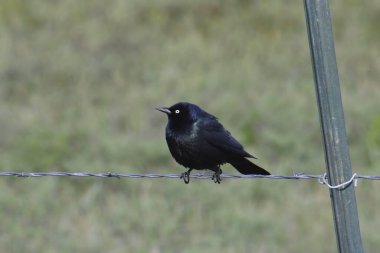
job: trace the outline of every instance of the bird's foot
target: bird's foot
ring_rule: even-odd
[[[214,182],[215,183],[216,183],[220,184],[221,182],[221,175],[220,177],[221,173],[221,170],[219,169],[213,174],[212,179]]]
[[[180,178],[184,180],[185,184],[188,184],[190,181],[190,174],[191,170],[189,170],[181,174]]]

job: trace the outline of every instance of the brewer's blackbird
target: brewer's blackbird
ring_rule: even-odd
[[[168,122],[166,128],[166,140],[170,151],[174,159],[180,164],[189,169],[185,172],[181,176],[186,184],[190,181],[190,172],[194,169],[200,170],[203,169],[208,169],[215,172],[212,178],[216,184],[221,182],[220,174],[222,173],[220,166],[225,163],[229,163],[241,173],[246,175],[249,174],[270,175],[269,172],[251,162],[247,158],[256,158],[245,151],[240,143],[232,137],[230,133],[218,121],[216,117],[203,110],[197,105],[185,102],[179,102],[170,107],[158,107],[156,109],[168,115]]]

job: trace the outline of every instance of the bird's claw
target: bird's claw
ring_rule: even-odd
[[[221,176],[221,171],[219,170],[213,174],[212,179],[214,182],[215,183],[216,183],[220,184],[221,182],[221,178],[220,174]]]
[[[187,171],[183,173],[182,173],[180,177],[180,178],[184,180],[185,184],[188,184],[190,181],[190,173],[191,172]]]

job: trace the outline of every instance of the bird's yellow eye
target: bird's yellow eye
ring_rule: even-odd
[[[180,110],[176,109],[178,110],[175,110],[175,113],[178,114],[180,113]]]

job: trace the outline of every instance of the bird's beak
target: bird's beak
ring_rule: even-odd
[[[168,109],[170,108],[165,107],[159,107],[155,108],[155,109],[164,113],[168,115],[172,114],[170,113],[172,112]]]

